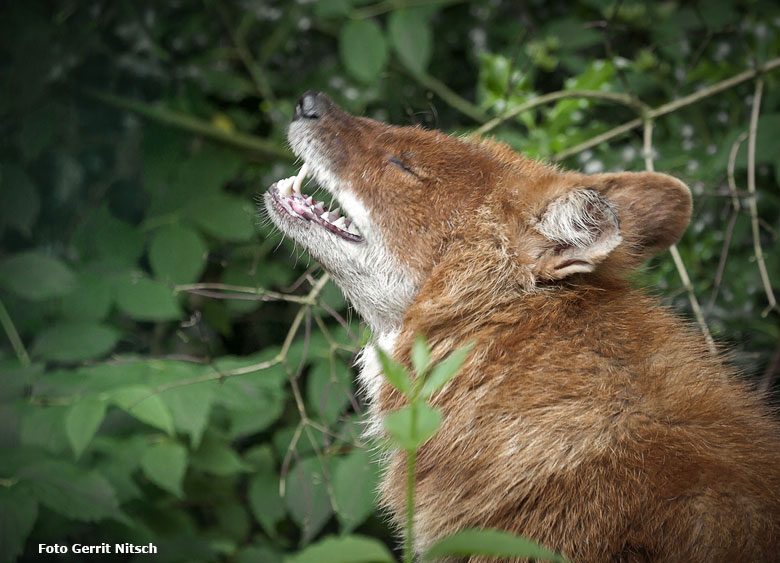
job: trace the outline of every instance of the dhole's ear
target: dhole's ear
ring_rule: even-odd
[[[535,264],[534,273],[539,278],[552,280],[561,279],[575,273],[591,272],[621,241],[619,217],[615,205],[602,196],[597,190],[589,188],[578,188],[549,202],[541,215],[533,223],[534,229],[543,236],[545,240]]]
[[[667,249],[681,237],[690,220],[692,204],[691,193],[685,184],[673,177],[659,173],[642,172],[640,173],[625,173],[599,174],[585,177],[588,185],[593,186],[605,197],[616,205],[621,221],[621,234],[625,241],[623,254],[628,266],[636,265],[653,255]]]

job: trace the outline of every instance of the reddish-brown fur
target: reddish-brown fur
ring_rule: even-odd
[[[678,240],[690,217],[690,195],[683,183],[662,174],[604,174],[591,176],[559,170],[524,158],[498,142],[472,143],[418,128],[398,128],[347,115],[330,103],[313,130],[333,170],[369,208],[388,247],[416,283],[417,293],[403,316],[393,355],[407,365],[414,335],[424,333],[438,359],[470,339],[477,343],[462,372],[432,400],[445,415],[441,430],[419,451],[416,496],[417,551],[421,552],[436,539],[465,527],[495,527],[527,536],[580,562],[631,561],[687,562],[780,561],[780,429],[764,402],[722,360],[709,354],[700,335],[649,296],[631,287],[623,278],[635,265]],[[584,188],[594,189],[616,206],[623,243],[595,261],[595,271],[558,275],[565,246],[547,239],[534,227],[554,200]],[[391,455],[382,486],[382,501],[400,528],[405,506],[405,466],[402,453]],[[373,403],[375,417],[402,407],[403,399],[385,382]],[[387,164],[388,155],[401,159],[416,175]]]

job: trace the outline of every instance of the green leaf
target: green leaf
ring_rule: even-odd
[[[166,440],[152,445],[143,454],[140,461],[141,468],[148,479],[162,488],[181,498],[183,497],[182,482],[187,466],[187,449],[179,443],[170,440]]]
[[[175,428],[180,431],[189,434],[192,447],[197,448],[200,443],[202,435],[205,430],[218,387],[217,381],[207,381],[198,383],[194,383],[171,388],[161,393],[160,396],[171,412]]]
[[[317,361],[312,368],[308,376],[306,386],[306,394],[307,402],[312,414],[316,414],[327,426],[333,425],[344,411],[350,400],[352,375],[346,364],[334,357],[331,361],[325,360]]]
[[[421,334],[417,334],[411,350],[411,357],[413,366],[418,376],[423,376],[427,371],[430,365],[431,359],[431,351],[423,335]]]
[[[0,235],[5,229],[12,228],[28,237],[32,235],[32,229],[38,218],[40,207],[40,199],[36,186],[22,168],[12,165],[1,165],[0,170],[0,191],[3,195],[2,205],[0,205]]]
[[[61,122],[63,114],[59,107],[51,104],[47,104],[42,107],[37,108],[25,116],[21,123],[21,129],[18,136],[19,148],[28,162],[38,157],[42,150],[50,145],[54,136],[55,129]]]
[[[38,503],[29,493],[16,486],[12,487],[0,486],[0,540],[1,549],[0,554],[0,562],[4,563],[13,561],[22,553],[26,540],[30,533],[38,515]]]
[[[113,488],[103,477],[95,472],[88,472],[72,464],[61,461],[43,460],[24,466],[15,476],[27,485],[38,502],[71,519],[86,521],[94,521],[109,517],[123,519]]]
[[[411,380],[405,367],[396,361],[378,346],[376,346],[376,352],[385,377],[393,386],[407,396],[411,390]]]
[[[208,249],[205,243],[199,234],[190,228],[174,225],[158,230],[152,239],[149,251],[149,259],[152,270],[159,280],[176,284],[184,284],[194,282],[198,280],[205,266]]]
[[[333,480],[333,487],[338,518],[341,524],[341,533],[348,533],[364,522],[366,518],[374,512],[375,506],[375,494],[378,483],[378,471],[376,465],[371,460],[367,451],[359,449],[336,461]]]
[[[351,8],[351,0],[320,0],[314,4],[314,13],[317,20],[321,20],[326,19],[347,16]]]
[[[324,471],[319,458],[311,457],[302,460],[287,474],[285,502],[292,519],[298,524],[302,531],[301,544],[305,545],[315,536],[329,519],[332,514],[332,508],[327,489],[328,472]]]
[[[173,420],[169,410],[159,395],[154,393],[150,387],[142,386],[133,386],[119,389],[112,392],[111,397],[118,406],[139,420],[164,431],[170,435],[174,434]]]
[[[73,362],[102,357],[112,350],[120,338],[120,333],[116,329],[101,324],[84,321],[66,321],[57,323],[41,331],[36,338],[32,348],[33,354],[45,359],[66,362]]]
[[[245,462],[228,444],[225,440],[207,432],[198,450],[192,454],[191,459],[192,466],[206,472],[218,475],[233,475],[239,473],[248,472],[252,470],[251,465]]]
[[[392,12],[389,17],[388,24],[388,34],[393,47],[402,63],[409,69],[416,73],[421,73],[426,70],[432,54],[433,36],[430,26],[423,10],[416,8],[404,8]]]
[[[398,446],[407,451],[412,451],[416,450],[435,434],[441,423],[442,417],[439,411],[420,401],[418,401],[386,416],[383,422],[385,428]]]
[[[109,210],[106,204],[92,213],[80,226],[74,238],[74,244],[80,252],[83,258],[88,257],[100,258],[109,260],[113,263],[120,263],[129,267],[133,267],[143,253],[145,244],[144,234],[133,225],[114,217]]]
[[[114,299],[112,286],[105,276],[88,273],[78,274],[77,282],[72,291],[62,296],[62,312],[63,316],[71,319],[97,321],[104,319],[110,311]]]
[[[76,402],[69,408],[65,418],[65,430],[72,449],[76,458],[79,458],[86,447],[90,442],[98,429],[105,416],[107,406],[106,402],[92,397],[87,397]]]
[[[374,82],[384,69],[387,61],[387,47],[385,38],[380,27],[375,21],[368,19],[352,20],[341,28],[339,39],[339,52],[343,63],[348,72],[361,81],[368,83]]]
[[[67,410],[67,407],[58,405],[48,406],[30,406],[21,409],[21,422],[19,430],[19,439],[23,445],[38,446],[50,452],[59,453],[66,451],[68,447],[68,440],[66,435],[64,423]]]
[[[250,507],[254,516],[269,536],[274,537],[276,524],[286,515],[285,501],[279,494],[279,477],[275,473],[267,472],[261,472],[251,477],[248,490],[248,499]]]
[[[13,255],[0,262],[0,286],[5,288],[24,298],[35,301],[62,295],[68,293],[75,283],[75,277],[70,268],[59,259],[36,252],[31,251]]]
[[[471,342],[456,350],[434,367],[424,383],[422,391],[422,396],[427,399],[447,384],[458,372],[461,368],[465,360],[473,348],[475,343]]]
[[[385,545],[377,539],[356,535],[338,537],[327,537],[309,546],[304,550],[285,560],[285,563],[394,563],[395,559]]]
[[[34,379],[37,379],[43,372],[45,367],[43,363],[35,363],[28,366],[23,366],[18,360],[4,359],[0,361],[0,372],[3,382],[0,386],[0,403],[9,403],[26,395],[28,387]]]
[[[250,202],[236,196],[225,194],[220,194],[197,200],[185,210],[186,216],[196,224],[204,232],[221,240],[236,242],[246,241],[255,235],[254,220],[254,209]]]
[[[116,286],[118,308],[135,320],[144,321],[178,320],[182,314],[175,294],[172,289],[149,279],[132,276],[128,276],[118,282]]]
[[[282,414],[287,395],[281,388],[286,379],[286,371],[281,363],[260,370],[240,375],[233,375],[222,382],[215,397],[216,402],[228,408],[230,422],[229,433],[232,438],[236,438],[264,430]],[[224,357],[215,362],[215,367],[223,372],[233,369],[240,369],[263,363],[274,359],[277,349],[264,349],[260,353],[242,358]]]
[[[546,560],[558,562],[566,562],[565,558],[544,548],[531,540],[502,531],[489,529],[468,529],[454,534],[437,542],[429,549],[425,555],[426,560],[440,557],[466,555],[480,555],[496,557],[523,557],[538,560]]]

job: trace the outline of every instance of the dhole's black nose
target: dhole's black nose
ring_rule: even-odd
[[[311,90],[306,92],[301,96],[296,105],[293,120],[301,119],[305,118],[310,119],[316,119],[322,117],[327,109],[328,104],[328,100],[326,96],[318,91]]]

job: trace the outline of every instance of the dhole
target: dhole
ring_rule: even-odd
[[[439,359],[471,339],[477,344],[459,375],[432,399],[445,416],[441,430],[418,453],[414,547],[419,555],[438,538],[467,527],[499,528],[527,536],[577,561],[760,562],[780,560],[780,428],[763,402],[719,358],[710,356],[700,336],[651,297],[629,286],[624,277],[639,263],[677,241],[689,221],[692,197],[684,183],[659,173],[584,174],[563,171],[520,156],[501,143],[465,141],[416,127],[395,127],[345,113],[322,93],[308,92],[299,100],[288,135],[293,152],[305,162],[300,175],[274,183],[264,197],[268,213],[277,226],[321,262],[372,329],[377,344],[408,365],[414,335],[425,334]],[[373,345],[362,352],[360,380],[370,406],[370,432],[381,433],[381,416],[402,406],[402,399],[381,377]],[[380,498],[400,528],[404,511],[405,466],[400,452],[388,458]],[[329,211],[299,189],[307,173],[333,195],[345,213]]]

